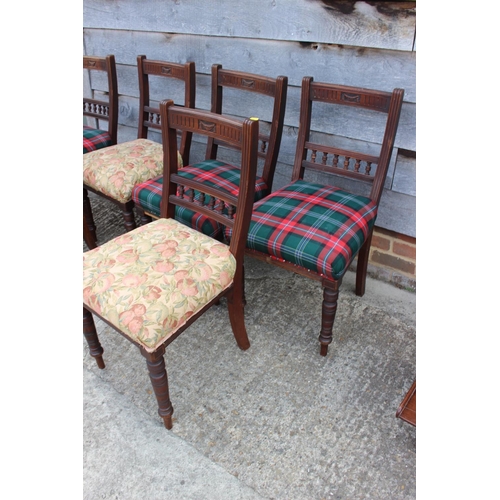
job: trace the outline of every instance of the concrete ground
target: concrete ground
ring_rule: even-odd
[[[107,368],[100,371],[83,342],[84,400],[84,499],[163,499],[167,500],[248,499],[318,500],[323,499],[416,499],[416,429],[395,417],[396,410],[416,375],[416,353],[415,294],[369,278],[364,298],[354,295],[354,273],[348,272],[341,289],[333,340],[327,357],[320,357],[318,341],[322,292],[318,283],[252,259],[246,259],[246,323],[251,346],[246,352],[239,350],[232,336],[225,301],[210,310],[167,348],[166,359],[174,417],[173,429],[167,432],[158,414],[145,363],[137,348],[101,322],[97,322]],[[101,243],[123,232],[120,212],[109,203],[92,198],[94,213]]]

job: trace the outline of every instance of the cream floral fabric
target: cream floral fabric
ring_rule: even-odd
[[[167,339],[193,315],[232,283],[236,267],[236,260],[230,252],[228,246],[185,226],[173,219],[160,219],[129,232],[95,249],[84,253],[83,266],[83,300],[84,304],[150,351]]]
[[[147,139],[139,139],[100,149],[83,155],[83,183],[123,203],[128,202],[131,198],[133,188],[136,184],[141,183],[162,174],[163,170],[163,145]],[[178,152],[179,168],[182,168],[182,158]]]

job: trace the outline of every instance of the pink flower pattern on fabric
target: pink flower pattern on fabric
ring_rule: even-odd
[[[146,139],[137,139],[89,152],[83,155],[83,183],[123,203],[130,201],[134,186],[153,178],[163,173],[163,149],[162,144]],[[182,158],[178,151],[178,169],[183,167]]]
[[[104,318],[136,342],[149,351],[166,340],[192,316],[219,294],[232,284],[237,263],[227,246],[172,219],[158,219],[152,223],[142,226],[84,254],[83,267],[83,302],[93,311]]]

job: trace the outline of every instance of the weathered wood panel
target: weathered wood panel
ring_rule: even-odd
[[[114,54],[118,64],[135,65],[137,55],[144,54],[149,58],[182,63],[189,61],[195,61],[197,73],[209,74],[213,63],[218,63],[228,68],[271,76],[286,75],[289,79],[289,84],[300,87],[303,76],[312,76],[318,81],[330,81],[345,85],[351,85],[388,91],[396,87],[405,88],[405,102],[416,103],[416,56],[414,52],[379,50],[364,48],[343,47],[335,45],[313,43],[281,42],[273,40],[245,39],[229,39],[218,36],[172,35],[167,33],[119,31],[96,29],[85,29],[84,34],[85,50],[87,54],[98,55]]]
[[[394,172],[392,185],[391,187],[392,191],[413,196],[416,196],[416,158],[409,158],[399,155],[397,163],[397,168]]]
[[[391,91],[395,87],[405,88],[405,97],[399,130],[377,221],[377,226],[416,237],[415,222],[416,160],[396,153],[398,148],[416,151],[416,139],[415,2],[366,2],[323,0],[256,0],[252,2],[236,2],[228,0],[207,3],[200,0],[151,0],[145,3],[134,0],[108,1],[84,0],[84,53],[98,55],[115,54],[118,65],[120,111],[118,138],[120,142],[135,139],[137,134],[138,107],[137,54],[176,62],[195,61],[197,72],[197,106],[208,110],[210,106],[210,70],[212,64],[219,63],[228,68],[274,76],[282,74],[290,78],[284,132],[275,179],[274,190],[290,181],[296,142],[300,99],[300,87],[303,76],[312,76],[317,80]],[[361,125],[351,126],[348,109],[340,112],[332,119],[331,111],[321,112],[312,125],[318,135],[329,134],[332,142],[344,147],[361,145],[361,149],[368,152],[379,145],[382,127],[381,121],[367,115]],[[237,105],[229,103],[228,111],[244,115],[257,115],[262,120],[269,120],[271,112],[265,99],[254,95],[238,99]],[[181,87],[168,80],[168,90],[153,81],[152,90],[153,99],[171,98],[180,102],[183,96]],[[84,92],[105,92],[107,83],[96,74],[89,80],[84,78]],[[204,156],[204,146],[196,137],[193,146],[193,160]],[[152,133],[152,139],[161,142],[160,134]]]
[[[413,237],[416,237],[416,221],[415,217],[416,211],[416,197],[399,193],[389,190],[384,189],[379,207],[379,211],[375,225],[379,227],[393,231]]]
[[[130,0],[111,1],[93,0],[83,0],[84,27],[123,30],[212,35],[236,38],[257,38],[271,40],[291,40],[307,42],[330,43],[397,50],[412,50],[415,31],[415,2],[352,2],[329,0],[256,0],[248,2],[229,0],[219,0],[215,2],[207,2],[187,0],[149,0],[145,2]]]

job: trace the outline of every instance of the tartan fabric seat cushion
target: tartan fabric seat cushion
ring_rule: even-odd
[[[339,279],[345,272],[350,263],[362,246],[374,224],[377,213],[377,206],[369,198],[352,194],[334,187],[299,180],[274,192],[254,205],[253,213],[247,241],[247,247],[297,265],[333,279]]]
[[[206,160],[195,164],[184,167],[178,174],[202,183],[212,187],[218,187],[234,195],[238,194],[240,178],[240,168],[217,160]],[[135,204],[143,209],[147,213],[156,217],[160,217],[160,207],[163,182],[163,175],[135,186],[132,193],[132,198]],[[208,217],[186,208],[177,206],[175,214],[176,220],[211,237],[216,238],[222,234],[223,229],[221,225]],[[255,201],[259,200],[267,195],[268,189],[263,179],[258,177],[256,181],[255,196]],[[198,192],[195,197],[199,196]]]
[[[212,239],[171,219],[161,219],[135,229],[83,254],[83,303],[146,350],[151,352],[170,337],[193,316],[232,284],[236,268],[236,260],[227,245]]]
[[[131,199],[134,186],[159,175],[163,170],[163,149],[162,144],[146,139],[137,139],[87,153],[83,155],[83,180],[84,184],[122,203],[127,203]],[[182,159],[178,153],[178,160],[182,167]]]
[[[110,136],[107,131],[97,129],[84,125],[83,126],[83,154],[99,149],[110,146],[112,145],[112,141]]]

